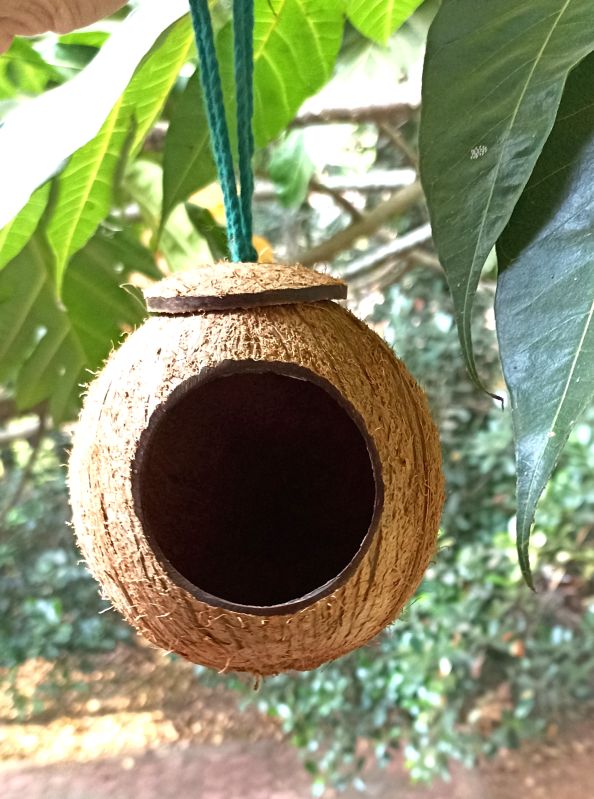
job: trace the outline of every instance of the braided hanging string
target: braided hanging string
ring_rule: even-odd
[[[225,112],[221,79],[208,0],[189,0],[193,26],[200,62],[200,73],[205,102],[214,158],[222,189],[227,220],[227,233],[231,260],[237,262],[256,262],[258,257],[252,242],[252,209],[253,185],[252,160],[254,145],[252,126],[253,110],[253,37],[254,23],[253,0],[234,0],[233,26],[234,30],[234,68],[237,115],[238,167],[240,182],[240,196],[238,193],[229,132]]]
[[[234,30],[234,67],[237,109],[237,132],[239,177],[241,190],[240,201],[244,233],[244,238],[249,238],[250,244],[252,239],[252,203],[254,188],[252,165],[254,142],[252,121],[253,117],[253,70],[254,0],[234,0],[233,8]]]

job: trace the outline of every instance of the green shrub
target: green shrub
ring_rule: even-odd
[[[21,500],[4,515],[0,534],[0,669],[11,669],[29,658],[39,657],[55,660],[65,653],[107,650],[113,648],[116,642],[129,637],[128,629],[119,618],[99,596],[97,586],[80,562],[80,556],[74,544],[72,531],[68,525],[69,513],[63,463],[65,457],[64,438],[56,434],[45,439]],[[30,446],[22,440],[2,453],[5,475],[0,488],[0,510],[9,502],[30,456]]]

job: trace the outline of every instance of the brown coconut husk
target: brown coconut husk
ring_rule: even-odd
[[[76,532],[86,561],[117,609],[151,642],[190,660],[220,670],[246,671],[263,676],[291,669],[308,670],[366,643],[396,618],[417,587],[435,551],[437,530],[444,496],[439,441],[423,392],[403,365],[379,337],[347,311],[329,300],[249,307],[213,312],[153,316],[112,356],[90,388],[75,438],[70,470],[70,484]],[[361,431],[369,453],[375,487],[373,516],[359,549],[340,574],[306,595],[269,607],[250,607],[215,597],[183,577],[167,560],[143,518],[143,490],[143,450],[167,414],[177,412],[173,394],[223,368],[233,373],[278,371],[322,387],[333,396]],[[231,290],[239,297],[255,293],[250,269],[245,280],[236,279]],[[179,281],[175,291],[169,285],[151,291],[151,301],[161,293],[172,300],[184,293]],[[286,287],[286,267],[279,276],[264,283],[264,292]],[[203,277],[183,279],[193,288]],[[307,270],[316,286],[320,276]]]
[[[224,310],[232,308],[245,308],[269,305],[289,304],[347,298],[347,287],[344,282],[330,276],[299,265],[293,266],[274,264],[220,262],[214,265],[206,265],[184,273],[174,274],[144,292],[149,311],[171,314],[192,313],[203,310]]]

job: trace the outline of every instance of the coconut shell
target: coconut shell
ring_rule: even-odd
[[[327,299],[289,304],[286,293],[274,305],[257,301],[258,285],[271,301],[271,292],[301,292],[320,287],[334,291],[342,284],[302,268],[277,268],[230,265],[215,277],[217,267],[162,282],[150,290],[149,304],[163,312],[148,319],[110,358],[90,387],[77,429],[70,464],[70,488],[76,534],[87,563],[115,607],[151,642],[190,660],[220,670],[244,671],[259,675],[314,668],[368,642],[397,616],[413,594],[435,552],[437,531],[444,497],[439,440],[423,392],[401,362],[375,333],[341,306]],[[141,480],[150,448],[187,399],[197,396],[210,381],[232,375],[262,375],[271,373],[301,381],[336,402],[361,433],[373,477],[374,493],[368,526],[354,555],[337,575],[302,595],[277,603],[253,605],[214,595],[188,579],[168,560],[154,534],[146,508],[169,507],[167,493],[155,498],[150,492],[159,491],[159,485]],[[192,299],[241,297],[242,307],[192,305]],[[182,506],[169,513],[171,546],[176,546],[176,530],[187,524]],[[178,450],[164,451],[164,469],[174,468]],[[211,479],[191,487],[197,492],[209,491],[218,478],[214,472]],[[321,457],[333,452],[327,441],[320,440]],[[180,303],[165,310],[157,301],[163,298]],[[280,549],[293,543],[279,531]],[[304,497],[295,497],[295,508],[308,503]],[[340,498],[348,503],[352,488]],[[201,518],[195,519],[198,537]]]
[[[154,312],[172,314],[191,313],[202,310],[223,310],[233,308],[243,308],[347,298],[347,287],[345,283],[330,276],[299,265],[291,266],[275,264],[220,262],[214,265],[206,265],[187,272],[174,274],[147,290],[145,294],[148,309]]]

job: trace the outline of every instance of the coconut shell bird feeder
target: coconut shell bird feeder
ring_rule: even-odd
[[[439,440],[422,391],[403,365],[376,334],[335,301],[347,296],[344,282],[300,266],[221,262],[165,278],[145,293],[150,318],[115,351],[89,388],[75,436],[69,478],[76,534],[84,556],[114,606],[152,643],[208,667],[264,675],[294,669],[309,670],[363,645],[394,620],[417,587],[434,552],[443,496]]]

